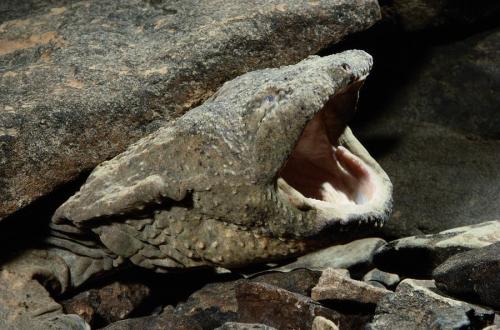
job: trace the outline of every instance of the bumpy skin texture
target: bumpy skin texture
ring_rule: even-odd
[[[322,58],[312,57],[293,66],[251,72],[227,83],[205,103],[163,128],[132,145],[127,151],[97,167],[80,190],[57,210],[53,218],[53,237],[48,240],[53,244],[87,258],[97,255],[116,267],[127,259],[139,266],[164,271],[171,269],[204,266],[236,267],[298,254],[319,244],[315,239],[322,233],[329,243],[345,235],[336,226],[358,225],[369,227],[386,218],[390,202],[361,216],[355,214],[341,219],[322,219],[316,209],[298,210],[276,188],[276,175],[292,151],[305,126],[326,102],[353,85],[360,87],[359,81],[365,78],[372,65],[372,58],[363,51],[348,51],[343,53]],[[382,170],[347,129],[338,141],[363,160],[390,186],[390,181]],[[82,269],[77,260],[64,254],[60,254],[72,269]],[[97,263],[81,273],[88,274],[99,271]],[[92,233],[95,242],[82,241],[84,233]],[[79,284],[84,280],[74,271],[72,281]],[[352,91],[350,97],[356,100],[357,90]]]
[[[349,0],[293,1],[263,0],[255,1],[191,0],[163,1],[159,0],[21,1],[9,1],[0,4],[0,37],[0,219],[27,205],[35,199],[50,192],[56,187],[75,178],[81,173],[122,152],[129,144],[154,131],[164,122],[172,120],[205,100],[224,82],[250,70],[294,63],[351,33],[368,28],[381,17],[376,0]]]

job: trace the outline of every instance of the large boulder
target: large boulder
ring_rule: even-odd
[[[397,238],[414,235],[435,233],[448,229],[498,219],[500,212],[500,203],[494,202],[500,199],[500,172],[497,167],[500,162],[500,117],[498,113],[500,82],[500,29],[496,28],[467,38],[436,45],[429,42],[403,41],[382,57],[374,53],[375,63],[379,63],[366,85],[365,94],[360,99],[360,112],[357,118],[358,123],[353,129],[388,174],[394,185],[394,204],[392,216],[383,229],[383,234],[387,237]]]
[[[482,304],[491,306],[498,310],[500,307],[500,241],[486,247],[462,253],[455,255],[436,268],[433,274],[438,288],[451,295],[476,301]]]
[[[31,0],[27,2],[9,1],[0,5],[0,55],[0,208],[0,219],[29,204],[34,200],[124,150],[129,144],[159,127],[162,122],[174,119],[210,96],[222,83],[250,70],[294,63],[351,33],[368,28],[381,17],[377,0],[291,1],[201,1],[93,0],[84,2]]]

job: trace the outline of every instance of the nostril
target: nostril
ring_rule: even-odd
[[[351,71],[351,68],[349,64],[345,63],[344,63],[342,64],[341,65],[342,69],[344,69],[346,71]]]

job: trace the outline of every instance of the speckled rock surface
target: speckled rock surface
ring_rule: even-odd
[[[435,288],[433,281],[422,281],[407,279],[398,284],[395,294],[388,295],[379,302],[373,322],[367,326],[367,329],[374,330],[396,330],[405,329],[410,330],[431,329],[475,329],[479,330],[493,323],[495,315],[493,311],[488,311],[479,307],[473,306],[466,303],[448,298],[434,292]]]
[[[74,1],[50,1],[32,0],[27,2],[9,1],[0,4],[0,65],[0,186],[0,219],[25,206],[37,198],[121,152],[131,143],[205,100],[224,82],[253,69],[294,63],[351,33],[365,29],[380,18],[379,8],[376,0],[294,1],[218,1],[164,1],[130,0],[117,2],[112,0]]]
[[[454,255],[436,268],[433,274],[437,287],[447,293],[458,298],[463,298],[477,302],[483,305],[491,306],[497,310],[500,309],[500,242],[478,249]]]
[[[458,253],[487,246],[500,241],[500,221],[497,220],[469,226],[460,227],[444,231],[437,234],[423,235],[404,238],[389,242],[377,250],[374,257],[374,262],[380,267],[386,270],[416,276],[430,276],[434,268],[450,257]]]
[[[261,324],[249,323],[245,323],[230,322],[226,323],[222,326],[214,330],[276,330],[275,328],[265,325]]]
[[[391,293],[391,291],[373,286],[364,282],[354,280],[335,269],[330,268],[325,270],[324,270],[318,283],[311,291],[311,296],[314,300],[321,301],[327,300],[344,301],[348,301],[365,304],[376,304],[386,295]]]

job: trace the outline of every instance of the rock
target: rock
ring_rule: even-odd
[[[64,315],[61,306],[53,301],[49,294],[41,284],[30,274],[17,273],[7,269],[0,270],[0,328],[8,330],[24,330],[43,329],[66,330],[90,330],[89,325],[77,315]]]
[[[259,275],[250,279],[250,281],[265,283],[279,287],[292,292],[306,296],[310,296],[312,288],[317,284],[322,272],[305,269],[297,269],[292,271],[284,273],[280,272],[270,272]]]
[[[314,318],[312,328],[311,330],[339,330],[338,326],[333,322],[321,316],[318,316]]]
[[[399,284],[395,293],[384,297],[377,306],[375,316],[372,323],[367,326],[367,329],[373,330],[380,329],[388,330],[413,329],[480,329],[493,323],[494,313],[472,305],[459,301],[444,297],[435,292],[435,288],[432,281],[422,281],[410,279],[406,279]]]
[[[389,2],[384,9],[389,10],[391,14],[406,31],[416,31],[440,27],[452,28],[490,20],[492,21],[500,16],[500,6],[497,2],[485,0],[481,1],[466,0],[459,2],[451,0],[394,0]]]
[[[172,308],[166,308],[160,315],[146,316],[148,317],[133,318],[122,320],[111,324],[102,329],[109,330],[132,330],[137,329],[160,330],[166,329],[187,330],[205,330],[198,322],[198,321],[192,318],[179,316],[174,313]]]
[[[352,273],[363,273],[373,267],[373,256],[376,250],[386,243],[383,239],[377,238],[366,238],[353,241],[343,245],[337,245],[329,247],[325,249],[314,252],[298,258],[296,261],[278,268],[275,270],[286,271],[302,268],[321,271],[330,268],[343,268],[348,269]]]
[[[345,276],[345,274],[334,269],[326,269],[322,274],[318,284],[312,290],[311,296],[314,300],[321,301],[325,300],[348,301],[365,304],[377,304],[382,298],[388,294],[391,294],[391,291],[375,287],[364,282],[354,280]]]
[[[427,277],[431,275],[433,269],[450,257],[458,253],[487,246],[495,242],[500,241],[500,221],[490,221],[484,223],[456,228],[444,231],[437,234],[413,236],[392,241],[381,247],[377,251],[374,258],[374,262],[382,269],[414,276],[422,276]]]
[[[263,323],[279,329],[311,329],[315,316],[323,316],[338,323],[341,319],[341,314],[332,310],[322,306],[308,297],[293,293],[283,289],[270,285],[262,283],[242,283],[237,287],[236,294],[238,302],[238,309],[241,322],[256,323]]]
[[[356,124],[353,128],[362,142],[387,172],[394,184],[394,201],[392,217],[382,229],[381,237],[397,238],[415,235],[435,233],[448,229],[498,219],[500,204],[491,202],[500,199],[500,191],[494,183],[500,181],[498,166],[500,162],[500,120],[498,115],[499,93],[492,92],[500,90],[500,29],[496,28],[461,40],[448,41],[444,44],[410,41],[402,47],[399,42],[380,57],[373,51],[379,71],[374,71],[364,88],[366,94],[362,94]]]
[[[363,281],[364,281],[373,285],[372,282],[378,283],[383,285],[383,287],[390,288],[395,288],[400,281],[400,279],[399,275],[391,273],[384,272],[380,270],[375,268],[369,272],[363,277]]]
[[[222,326],[214,330],[276,330],[275,328],[267,326],[267,325],[260,324],[256,324],[231,322],[227,322]]]
[[[208,98],[222,83],[250,70],[294,63],[351,33],[368,28],[380,18],[377,0],[350,1],[346,0],[303,2],[298,0],[283,2],[275,0],[254,2],[242,1],[194,1],[128,0],[118,3],[112,0],[94,0],[83,2],[30,0],[32,11],[26,14],[26,4],[11,0],[1,9],[9,19],[0,25],[0,90],[0,218],[3,218],[124,150],[130,144]]]
[[[458,297],[464,297],[492,307],[500,310],[500,242],[478,249],[454,255],[434,270],[433,274],[437,287],[450,295]]]
[[[126,318],[150,296],[150,290],[146,285],[139,283],[127,283],[115,282],[100,288],[91,289],[78,294],[72,298],[62,301],[61,303],[66,313],[78,315],[91,325],[94,326],[102,320],[109,324]]]

